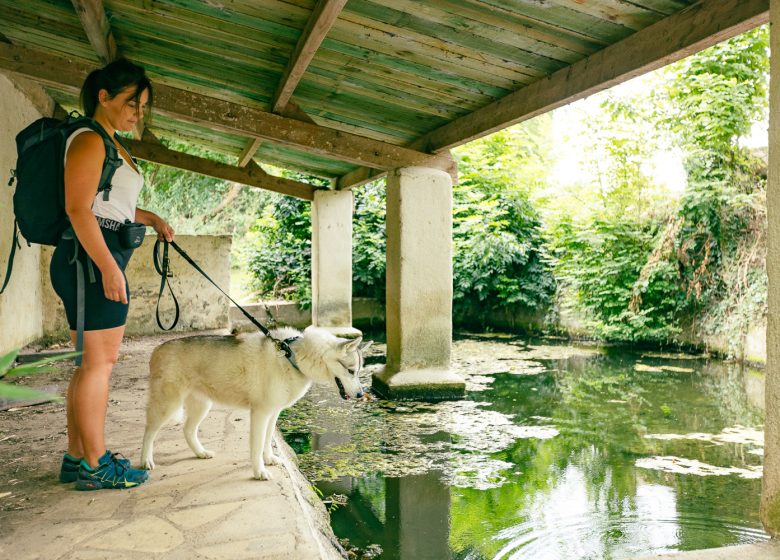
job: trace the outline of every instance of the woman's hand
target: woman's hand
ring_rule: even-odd
[[[156,219],[152,225],[158,236],[158,240],[164,240],[169,242],[173,241],[175,234],[173,229],[164,219],[157,216]]]
[[[164,240],[170,242],[174,239],[175,233],[172,227],[162,218],[156,214],[150,211],[144,210],[140,208],[136,208],[135,215],[135,221],[151,227],[155,230],[160,241]]]
[[[109,300],[128,304],[126,280],[121,270],[114,261],[111,266],[106,270],[101,270],[102,280],[105,297]]]

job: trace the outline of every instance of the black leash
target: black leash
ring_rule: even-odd
[[[267,337],[272,340],[277,349],[282,352],[295,369],[299,370],[288,342],[295,339],[280,340],[273,337],[269,330],[259,322],[214,282],[189,255],[174,242],[157,240],[154,245],[153,258],[155,269],[161,276],[161,283],[157,301],[156,317],[158,326],[163,330],[172,330],[178,322],[180,314],[178,302],[167,279],[173,276],[169,264],[168,248],[169,244],[192,266],[222,293],[235,305],[239,308],[246,318],[251,322]],[[167,282],[175,307],[175,317],[170,327],[164,327],[160,319],[159,304]],[[162,258],[158,255],[161,242],[163,246]]]

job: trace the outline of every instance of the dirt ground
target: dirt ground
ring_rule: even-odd
[[[58,477],[62,456],[67,447],[65,405],[63,401],[0,411],[0,538],[7,536],[25,516],[14,515],[22,510],[38,514],[45,513],[46,496],[61,489]],[[191,333],[176,333],[156,336],[138,337],[126,337],[120,349],[120,355],[111,380],[106,428],[106,444],[113,452],[121,452],[135,464],[139,461],[145,418],[146,388],[149,355],[156,346],[167,340],[184,336]],[[63,362],[56,372],[18,378],[15,383],[64,395],[73,369],[72,362]],[[227,331],[210,331],[221,334]]]

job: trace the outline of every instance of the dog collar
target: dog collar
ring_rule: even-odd
[[[284,339],[284,343],[289,349],[289,355],[286,355],[286,357],[290,363],[297,371],[301,371],[298,365],[291,347],[289,345],[293,342],[302,338],[303,337],[297,335]]]

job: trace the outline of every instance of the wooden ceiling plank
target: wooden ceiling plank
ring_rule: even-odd
[[[58,37],[40,30],[28,28],[23,28],[7,24],[3,28],[3,33],[12,44],[40,51],[44,49],[56,55],[65,56],[85,64],[100,64],[92,47],[84,43],[82,39],[62,36]]]
[[[222,101],[192,92],[156,83],[155,90],[155,110],[181,120],[205,124],[213,128],[236,134],[259,138],[356,164],[382,169],[389,169],[406,166],[423,165],[440,168],[450,168],[448,158],[441,158],[399,146],[287,118],[230,102]],[[0,68],[26,75],[40,81],[73,87],[78,87],[91,69],[89,65],[71,63],[68,59],[0,43]],[[68,72],[62,72],[62,68],[69,68]]]
[[[272,102],[272,110],[277,113],[281,112],[290,100],[294,91],[307,69],[324,39],[342,11],[347,0],[318,0],[312,11],[311,15],[304,28],[300,38],[283,73]]]
[[[583,52],[568,49],[558,44],[529,37],[527,32],[520,33],[505,28],[506,22],[501,26],[488,24],[474,11],[461,12],[462,3],[456,1],[452,12],[445,11],[450,5],[430,1],[422,2],[415,0],[394,0],[386,5],[364,2],[353,4],[344,12],[343,19],[362,25],[378,28],[452,51],[473,60],[511,69],[521,67],[533,70],[541,70],[545,73],[577,60],[597,49],[592,47]]]
[[[423,97],[428,96],[435,98],[449,99],[457,105],[464,103],[484,106],[491,99],[482,89],[468,85],[447,83],[417,71],[413,73],[405,70],[393,69],[375,63],[367,64],[365,59],[341,53],[322,47],[310,68],[321,68],[346,75],[354,74],[359,75],[368,81],[386,84],[397,84],[404,89],[420,90]]]
[[[514,45],[515,37],[522,35],[542,43],[556,46],[581,55],[587,55],[606,46],[604,42],[576,34],[560,29],[537,25],[518,14],[501,11],[476,1],[452,0],[430,0],[430,5],[438,7],[442,12],[442,16],[457,16],[467,18],[483,23],[485,27],[473,30],[474,32],[510,46]]]
[[[341,41],[332,40],[329,36],[323,43],[322,49],[330,51],[340,56],[352,57],[361,61],[361,66],[372,67],[382,67],[388,70],[389,79],[397,72],[415,75],[434,80],[445,86],[451,86],[494,98],[501,96],[512,90],[511,85],[511,80],[502,79],[503,87],[492,84],[494,80],[482,75],[477,78],[465,76],[455,60],[447,62],[442,60],[422,57],[417,54],[407,57],[400,55],[397,50],[393,54],[367,49],[361,46]],[[344,38],[349,40],[349,35],[345,33]],[[468,73],[473,75],[473,70]],[[528,83],[527,79],[522,83]]]
[[[363,122],[362,128],[380,130],[392,133],[396,132],[405,137],[416,137],[426,131],[438,127],[451,120],[443,117],[417,112],[407,107],[387,104],[367,98],[344,93],[340,94],[330,94],[319,87],[313,87],[308,81],[299,87],[296,97],[298,101],[311,114],[316,115],[315,111],[321,111],[351,119],[357,123]]]
[[[118,54],[117,47],[106,16],[102,0],[70,0],[80,19],[86,35],[101,61],[105,64],[116,59]]]
[[[569,67],[558,71],[548,78],[525,87],[487,106],[447,124],[415,141],[411,146],[418,149],[422,146],[433,151],[454,147],[567,104],[673,62],[768,21],[769,0],[704,0],[690,8],[669,17],[612,45]]]
[[[613,44],[631,34],[631,30],[614,22],[601,19],[583,13],[579,13],[560,5],[558,1],[548,2],[505,0],[463,0],[470,3],[480,3],[508,14],[514,18],[520,18],[536,25],[544,26],[602,42],[606,45]]]
[[[121,34],[134,41],[156,39],[157,45],[166,45],[177,49],[185,48],[200,56],[206,56],[232,62],[241,62],[273,70],[276,73],[281,73],[287,60],[284,50],[279,44],[271,41],[261,41],[231,34],[218,29],[212,29],[200,27],[192,27],[188,24],[177,25],[169,20],[152,16],[144,17],[143,12],[122,14],[114,19],[120,30],[127,29]]]
[[[408,144],[414,140],[415,136],[402,135],[396,132],[389,132],[382,130],[364,129],[352,120],[313,108],[306,109],[314,116],[321,125],[330,129],[342,131],[374,139],[382,142],[386,142],[398,145]]]
[[[177,44],[178,39],[172,40],[171,29],[170,24],[165,28],[166,32],[156,33],[159,20],[163,19],[167,22],[170,18],[161,18],[156,12],[157,8],[148,14],[148,22],[154,22],[154,26],[146,26],[150,28],[147,31],[136,19],[141,16],[141,12],[136,13],[128,8],[129,11],[125,11],[124,5],[121,5],[118,15],[112,16],[112,24],[117,24],[124,23],[125,27],[131,23],[134,25],[134,33],[133,38],[117,36],[117,39],[121,41],[127,54],[129,48],[135,56],[137,51],[142,50],[146,51],[152,49],[152,45],[149,41],[156,38],[159,42],[161,36],[166,38],[166,43],[173,50],[167,55],[180,57],[185,49],[177,48]],[[421,68],[414,74],[405,74],[396,67],[392,71],[394,75],[392,79],[397,79],[411,87],[419,90],[420,84],[430,84],[431,89],[437,87],[437,83],[433,80],[428,79],[427,76],[431,72],[426,68]],[[242,59],[247,65],[251,63],[255,65],[259,63],[266,66],[274,71],[282,72],[283,67],[283,62],[274,67],[268,66],[265,60],[270,56],[277,56],[267,52],[263,52],[253,53],[248,51],[245,58]],[[476,94],[464,93],[459,96],[465,98],[470,98],[467,109],[473,104],[484,105],[488,98],[479,94],[479,99],[475,100],[474,98]],[[225,50],[220,49],[217,57],[212,53],[210,57],[216,61],[223,59],[221,57],[231,60],[230,51],[231,45],[225,45]],[[186,45],[203,45],[206,38],[199,35],[189,40],[191,41]],[[343,58],[343,54],[330,53],[326,55],[328,60],[336,62]],[[471,86],[463,84],[459,84],[459,89],[467,88],[470,91],[485,89],[478,85]],[[438,86],[446,95],[447,90],[452,90],[453,86],[448,83],[440,83]],[[377,69],[367,68],[361,69],[361,72],[365,71],[368,74],[372,72],[382,71],[382,66]],[[156,56],[164,56],[165,52],[158,49],[153,51]],[[208,72],[211,77],[214,77],[213,65],[209,65]],[[132,12],[133,22],[127,22],[128,13]],[[378,78],[385,83],[387,82],[387,76]],[[316,58],[320,58],[323,53],[322,48]],[[201,52],[198,56],[205,56],[209,53]],[[250,41],[245,37],[239,37],[243,41]],[[247,77],[247,90],[251,89],[248,83],[249,77]],[[233,58],[236,52],[241,52],[240,49],[233,51]],[[193,63],[199,59],[190,57]],[[360,63],[365,66],[365,59]],[[141,37],[145,37],[143,41],[138,40]],[[358,62],[353,57],[349,59]],[[433,93],[435,98],[438,91]],[[153,34],[147,37],[148,32]],[[77,19],[74,13],[73,18]],[[230,34],[225,34],[225,36],[230,36]],[[278,60],[283,60],[280,56]],[[272,78],[275,80],[279,77]],[[140,8],[136,7],[136,11]],[[138,34],[138,38],[134,37]],[[530,83],[530,79],[526,82]],[[220,84],[224,86],[228,84]],[[207,77],[204,73],[204,78]]]
[[[503,68],[491,63],[491,56],[485,56],[486,61],[480,61],[448,49],[448,44],[440,41],[438,46],[429,44],[429,39],[418,37],[411,38],[412,33],[394,29],[374,23],[373,26],[359,24],[343,18],[333,27],[327,39],[326,47],[330,48],[334,42],[339,42],[349,50],[365,52],[370,60],[383,58],[385,62],[394,67],[400,67],[411,62],[427,67],[439,73],[446,73],[458,80],[468,79],[478,83],[504,89],[514,89],[522,84],[546,75],[550,72],[519,63],[512,69]],[[564,63],[557,63],[550,71],[559,69]]]
[[[222,2],[210,1],[169,1],[165,2],[144,0],[142,3],[137,0],[111,0],[113,8],[119,13],[124,10],[140,9],[144,13],[180,22],[186,27],[190,22],[209,28],[224,30],[247,38],[264,36],[290,45],[291,50],[300,36],[300,29],[304,26],[310,10],[296,7],[283,2],[274,2],[272,6],[264,6],[255,0],[250,1],[250,5],[241,7],[240,3],[232,0],[228,10]]]
[[[582,13],[596,18],[618,24],[634,31],[640,30],[657,21],[667,14],[648,9],[636,3],[631,3],[619,0],[590,0],[586,3],[579,0],[557,0],[557,4],[576,12]]]
[[[458,106],[448,104],[440,99],[423,99],[413,94],[402,91],[390,84],[370,84],[359,79],[361,76],[345,76],[323,71],[322,69],[311,66],[303,83],[316,87],[322,88],[323,92],[331,92],[335,94],[346,93],[363,97],[378,102],[384,103],[391,107],[397,106],[413,110],[422,114],[435,116],[449,120],[467,111]],[[323,105],[328,103],[327,96],[323,96]]]
[[[112,22],[119,38],[124,40],[126,34],[128,39],[156,37],[163,38],[168,42],[227,60],[236,60],[271,70],[278,75],[283,71],[293,44],[288,45],[284,39],[256,33],[248,35],[235,28],[206,27],[200,21],[174,17],[175,14],[158,14],[156,9],[152,11],[144,11],[140,5],[133,4],[112,18]]]
[[[269,175],[255,164],[244,167],[237,167],[172,150],[166,147],[156,139],[151,139],[147,130],[146,140],[126,139],[134,156],[147,161],[190,171],[200,174],[276,192],[309,201],[313,200],[314,187],[308,184]]]
[[[258,152],[257,157],[265,163],[273,165],[282,168],[301,172],[330,180],[334,180],[334,178],[344,174],[350,170],[351,166],[343,164],[338,165],[329,165],[330,162],[313,161],[310,154],[306,154],[300,158],[281,151],[270,151],[267,149],[273,145],[265,143]]]

